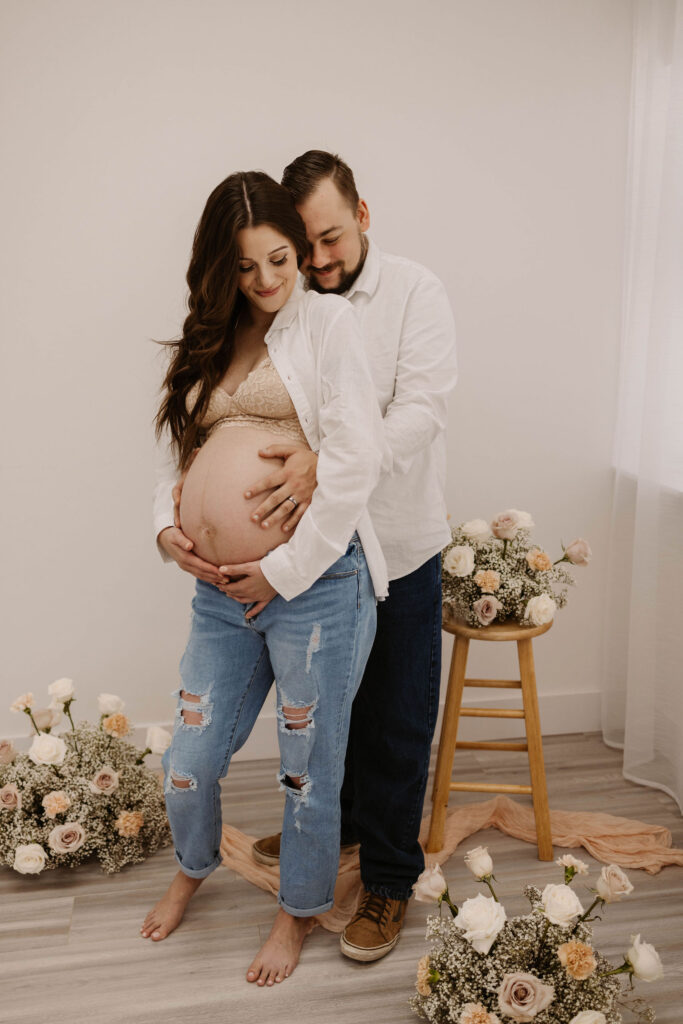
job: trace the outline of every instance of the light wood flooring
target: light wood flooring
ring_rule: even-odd
[[[247,1024],[272,1021],[281,1024],[408,1024],[417,1019],[406,1004],[413,990],[415,964],[425,951],[424,928],[428,905],[411,902],[401,941],[389,956],[376,964],[358,965],[339,954],[338,937],[317,928],[308,940],[300,966],[289,980],[271,989],[258,989],[243,980],[245,969],[268,932],[275,910],[275,899],[227,869],[220,868],[201,886],[179,930],[159,944],[139,937],[139,925],[151,904],[165,888],[175,869],[170,847],[141,864],[109,877],[94,864],[27,878],[0,868],[0,1020],[9,1024],[73,1024],[95,1021],[107,1024]],[[658,1024],[683,1024],[683,867],[669,867],[653,877],[642,871],[629,871],[636,890],[626,901],[609,907],[604,921],[596,927],[595,944],[617,964],[634,931],[659,949],[667,973],[659,983],[638,985],[639,994],[656,1006]],[[597,734],[548,737],[544,742],[551,808],[599,810],[668,826],[676,846],[683,846],[683,821],[673,801],[665,794],[629,783],[621,777],[619,752],[605,747]],[[249,833],[259,835],[279,830],[282,802],[275,783],[276,761],[235,763],[223,789],[223,819]],[[487,845],[494,859],[499,894],[509,914],[524,913],[529,908],[521,893],[525,883],[559,882],[557,867],[537,861],[535,848],[491,829],[472,837],[461,852],[480,843]],[[525,782],[524,755],[461,751],[455,758],[458,776]],[[475,895],[478,889],[457,851],[444,868],[456,900]],[[579,851],[573,852],[591,862],[591,881],[601,866]],[[481,798],[475,794],[453,794],[452,802]]]

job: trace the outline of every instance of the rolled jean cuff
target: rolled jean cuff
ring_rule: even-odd
[[[413,888],[412,884],[403,890],[393,889],[386,886],[363,883],[366,891],[384,898],[399,900],[407,900],[413,896]]]
[[[314,908],[306,909],[302,909],[291,907],[283,900],[282,896],[278,892],[278,903],[280,907],[292,916],[301,918],[315,916],[326,912],[332,908],[335,903],[332,899],[324,904]]]
[[[205,878],[220,866],[223,860],[219,857],[207,867],[199,869],[190,869],[183,864],[177,852],[175,852],[175,858],[182,872],[189,877],[198,879]]]

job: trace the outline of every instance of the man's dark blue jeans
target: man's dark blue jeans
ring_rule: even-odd
[[[377,632],[360,687],[354,701],[341,797],[342,819],[342,843],[360,842],[361,880],[368,891],[396,899],[407,899],[425,863],[418,839],[429,767],[431,745],[438,713],[441,658],[441,557],[437,554],[412,573],[390,582],[389,597],[377,606]]]

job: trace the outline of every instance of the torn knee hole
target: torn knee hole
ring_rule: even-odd
[[[285,785],[289,787],[294,789],[301,790],[302,786],[302,776],[294,776],[286,775],[284,781]]]
[[[175,788],[188,789],[191,787],[191,780],[188,778],[179,778],[172,775],[171,780],[172,784]]]
[[[312,724],[310,714],[314,705],[301,708],[283,706],[282,711],[285,718],[285,725],[286,729],[293,730],[303,729]]]
[[[204,725],[203,711],[194,711],[183,708],[181,714],[184,722],[189,725]],[[180,690],[180,697],[183,701],[200,704],[202,698],[198,695],[182,690]]]
[[[195,725],[199,725],[203,724],[203,716],[201,712],[197,711],[189,711],[186,709],[182,709],[182,718],[186,724]]]

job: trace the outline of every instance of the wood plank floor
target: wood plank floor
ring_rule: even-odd
[[[78,1024],[95,1019],[103,1024],[207,1024],[211,1022],[300,1024],[304,1018],[316,1024],[406,1024],[417,1020],[406,1004],[412,992],[416,960],[426,951],[424,928],[429,906],[411,902],[401,942],[387,958],[373,965],[356,964],[340,955],[337,937],[318,928],[308,940],[299,968],[288,981],[271,989],[258,989],[242,980],[250,959],[268,932],[275,908],[274,899],[227,869],[220,868],[201,886],[179,930],[166,941],[155,943],[139,938],[138,929],[147,910],[166,886],[175,868],[170,848],[115,876],[106,876],[95,864],[26,879],[10,870],[0,870],[0,1020],[9,1024]],[[639,994],[655,1005],[659,1024],[683,1024],[683,867],[668,867],[655,877],[631,870],[635,891],[626,901],[608,908],[605,921],[597,926],[596,945],[617,964],[634,931],[659,949],[667,972],[659,983],[638,985]],[[620,774],[620,753],[605,747],[597,734],[548,737],[545,752],[551,807],[559,809],[601,810],[668,826],[677,846],[683,846],[683,821],[673,801],[662,793],[626,782]],[[251,834],[266,834],[279,828],[282,804],[275,781],[276,761],[236,763],[223,787],[223,819]],[[495,863],[499,894],[509,914],[526,912],[522,886],[559,880],[556,866],[539,862],[534,847],[492,830],[474,836],[465,846],[488,845]],[[457,775],[525,782],[524,755],[462,751],[456,757]],[[444,868],[456,900],[477,894],[458,850]],[[478,794],[453,794],[452,802],[479,799]],[[593,879],[600,866],[586,855]]]

